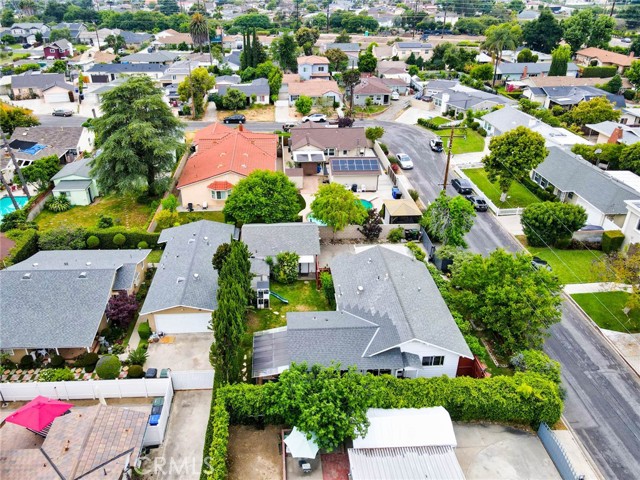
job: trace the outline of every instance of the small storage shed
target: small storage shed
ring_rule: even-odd
[[[402,224],[419,223],[419,222],[423,214],[412,199],[390,199],[384,201],[382,214],[384,223],[389,224]]]
[[[96,197],[100,195],[96,181],[91,177],[90,172],[89,158],[84,158],[65,165],[52,179],[54,184],[53,195],[57,197],[63,195],[67,197],[72,205],[86,206],[91,204]]]

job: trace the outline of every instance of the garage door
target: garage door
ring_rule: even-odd
[[[46,94],[44,95],[46,103],[55,103],[68,102],[70,101],[69,94],[68,92],[65,92],[61,93],[56,93]]]
[[[208,327],[211,319],[211,313],[203,313],[168,314],[155,314],[156,330],[169,334],[186,333],[193,333],[210,332]]]

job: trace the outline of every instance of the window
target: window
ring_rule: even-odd
[[[229,191],[220,191],[212,190],[211,193],[213,199],[218,200],[224,200],[227,198]]]
[[[343,150],[342,153],[344,156],[348,155],[348,150]]]
[[[640,219],[639,217],[638,222],[636,226],[636,230],[640,231]]]
[[[335,148],[327,148],[326,150],[325,148],[324,154],[327,156],[334,156],[336,155],[336,151]]]
[[[574,195],[574,193],[573,192],[569,192],[567,196],[568,196],[569,199],[573,199]]]
[[[540,174],[536,173],[534,173],[534,175],[533,179],[535,183],[539,184],[541,179],[541,178]]]
[[[6,354],[13,357],[14,353],[13,349],[0,349],[0,354]]]
[[[540,185],[542,188],[546,188],[549,184],[549,183],[546,179],[542,178],[541,177]]]
[[[422,365],[425,366],[442,366],[444,363],[444,356],[425,356],[427,357],[422,357]]]

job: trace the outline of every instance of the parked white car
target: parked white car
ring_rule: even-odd
[[[404,153],[399,153],[395,156],[401,169],[406,170],[415,168],[411,158],[406,154]]]
[[[327,116],[323,114],[316,113],[311,115],[303,117],[301,121],[303,122],[301,123],[305,123],[310,121],[318,123],[327,121]]]
[[[390,97],[390,98],[392,101],[396,101],[399,100],[400,96],[398,92],[397,91],[393,91]]]

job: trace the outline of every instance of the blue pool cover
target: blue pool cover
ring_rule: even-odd
[[[19,151],[32,155],[34,155],[45,148],[46,148],[46,145],[38,144],[36,144],[26,149],[22,149]]]

